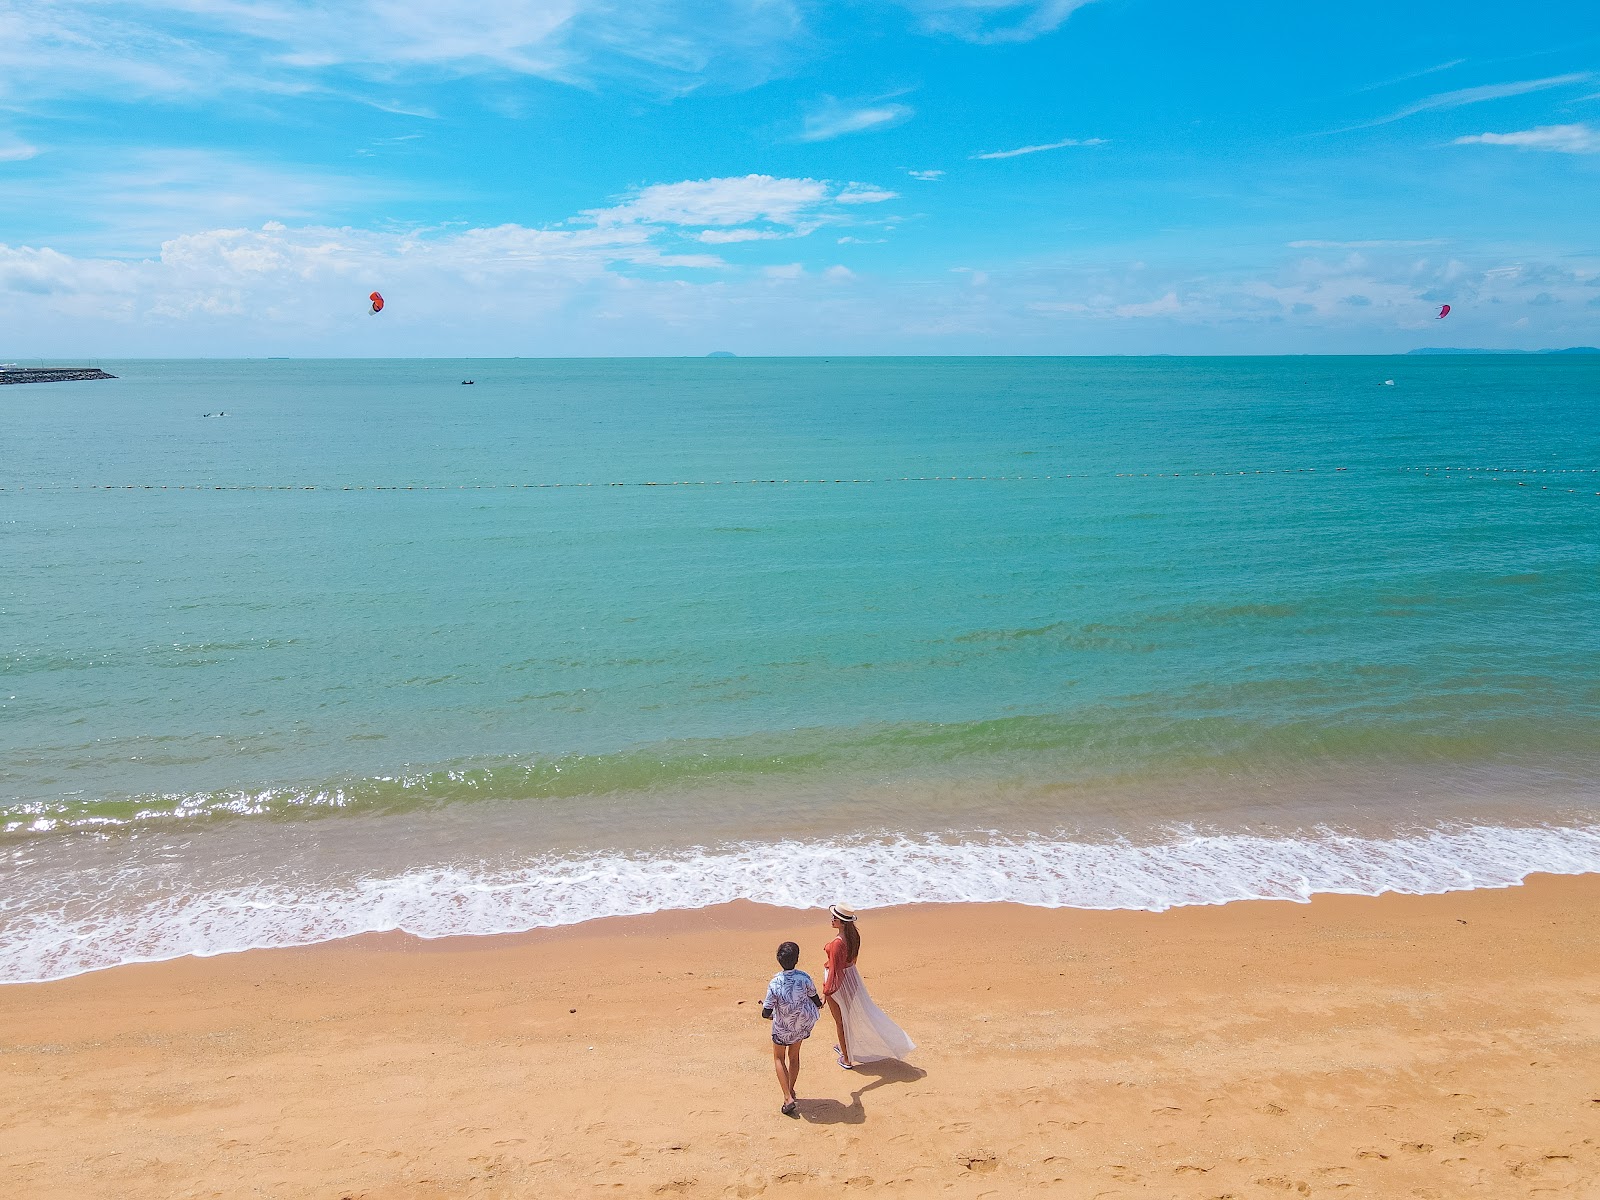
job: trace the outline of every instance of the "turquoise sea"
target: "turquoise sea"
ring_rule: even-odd
[[[313,942],[369,930],[495,932],[744,897],[788,905],[978,899],[1150,909],[1247,897],[1509,885],[1532,871],[1600,871],[1600,358],[1474,356],[1411,358],[192,361],[103,363],[118,380],[0,387],[0,981],[52,978],[124,962]]]

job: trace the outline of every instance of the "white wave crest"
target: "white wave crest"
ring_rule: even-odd
[[[840,898],[865,908],[912,903],[1008,901],[1032,906],[1159,911],[1172,907],[1253,899],[1307,900],[1316,893],[1428,893],[1518,885],[1529,873],[1600,873],[1600,826],[1478,827],[1441,828],[1404,837],[1364,838],[1325,832],[1296,837],[1188,834],[1154,845],[1029,839],[789,841],[740,845],[662,856],[614,854],[536,860],[516,869],[490,872],[445,865],[313,888],[267,883],[221,891],[139,897],[137,885],[82,909],[45,894],[0,904],[0,983],[46,981],[128,963],[312,944],[364,933],[400,930],[426,938],[517,932],[605,917],[704,907],[743,898],[797,909],[822,907]]]

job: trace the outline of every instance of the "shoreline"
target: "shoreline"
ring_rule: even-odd
[[[912,904],[1012,903],[1045,910],[1156,912],[1259,900],[1302,900],[1321,895],[1439,894],[1516,885],[1531,874],[1572,875],[1600,872],[1600,824],[1577,826],[1446,826],[1388,838],[1321,832],[1296,836],[1192,833],[1154,844],[993,837],[986,841],[848,839],[735,844],[648,856],[611,851],[574,857],[548,856],[514,867],[422,867],[352,879],[307,877],[288,887],[272,881],[273,862],[292,863],[293,840],[262,856],[263,881],[225,888],[163,889],[152,896],[136,876],[100,896],[100,904],[66,914],[55,901],[49,876],[34,882],[31,905],[13,908],[9,936],[0,946],[0,989],[155,962],[334,943],[369,933],[400,930],[431,940],[459,935],[494,936],[665,912],[699,912],[757,894],[781,910],[821,908],[840,895],[869,910]],[[19,876],[18,892],[29,896],[28,879]],[[308,834],[293,828],[279,831],[292,838]]]
[[[1600,875],[1534,876],[1523,886],[1422,895],[1316,896],[1307,904],[1248,901],[1151,913],[972,904],[906,906],[863,913],[863,974],[875,998],[920,1044],[911,1064],[838,1071],[826,1017],[803,1054],[801,1120],[779,1117],[764,1028],[755,1012],[777,940],[799,940],[803,967],[819,974],[826,915],[741,902],[503,935],[427,940],[390,932],[305,947],[173,960],[0,989],[1,1170],[21,1197],[230,1195],[404,1197],[559,1195],[1061,1194],[1066,1196],[1589,1195],[1600,1170],[1600,956],[1594,954]]]

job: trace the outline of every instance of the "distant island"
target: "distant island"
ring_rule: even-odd
[[[1407,352],[1410,355],[1519,355],[1550,354],[1563,355],[1600,354],[1600,348],[1584,346],[1559,349],[1527,350],[1513,349],[1465,348],[1450,348],[1438,347],[1418,348]]]
[[[706,355],[707,358],[733,358],[738,357],[732,352],[721,350],[711,352]]]

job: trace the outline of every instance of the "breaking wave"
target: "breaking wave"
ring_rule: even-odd
[[[669,854],[608,854],[539,858],[501,869],[439,864],[393,874],[292,885],[275,882],[206,891],[158,890],[139,872],[119,872],[92,906],[81,905],[84,881],[67,873],[56,887],[34,883],[0,900],[0,982],[45,981],[129,963],[319,943],[363,933],[400,930],[425,938],[517,932],[608,917],[697,908],[742,899],[799,909],[820,907],[842,898],[865,908],[914,903],[1007,901],[1031,906],[1160,911],[1173,907],[1258,899],[1304,901],[1316,894],[1433,893],[1519,884],[1529,873],[1600,873],[1600,826],[1442,826],[1395,838],[1356,837],[1327,830],[1287,837],[1177,832],[1155,844],[991,837],[956,841],[936,837],[742,843]]]

